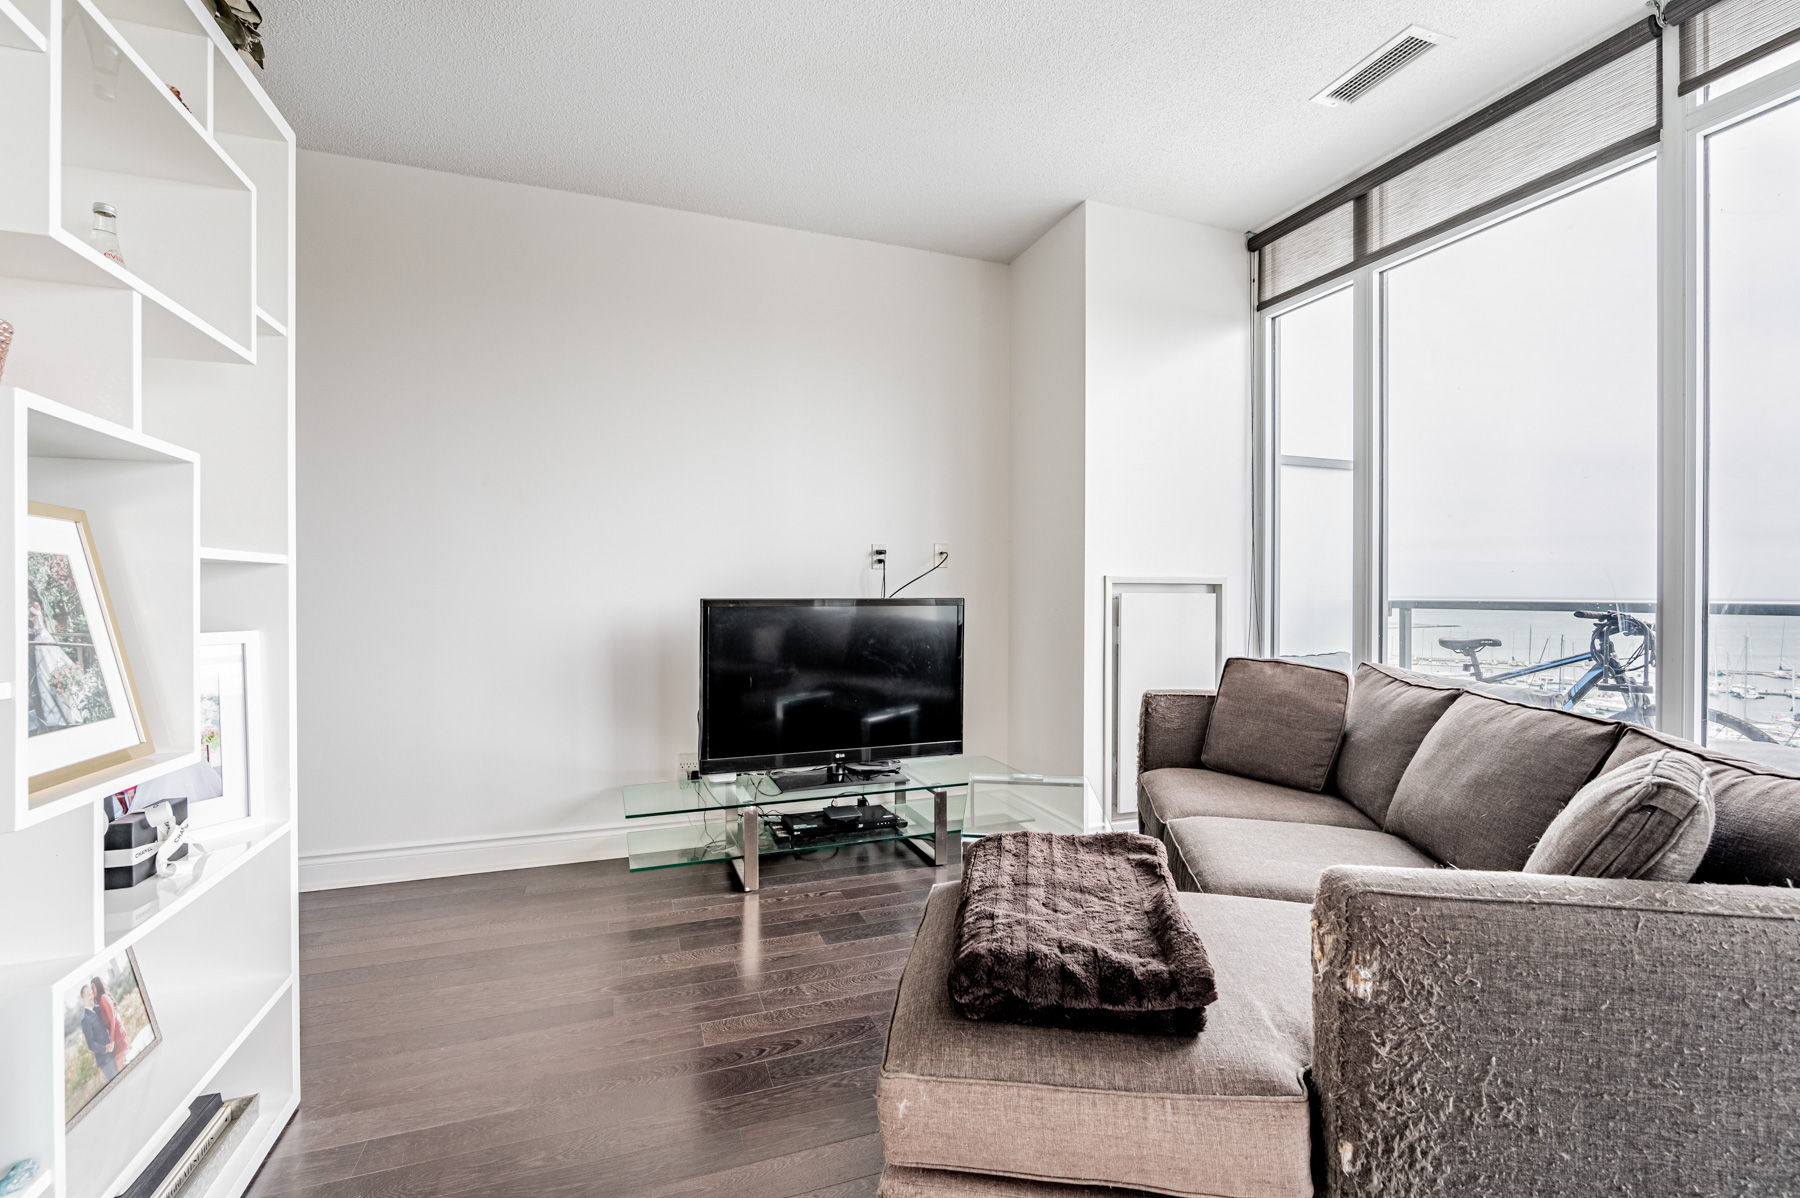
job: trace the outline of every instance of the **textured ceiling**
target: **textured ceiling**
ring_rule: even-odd
[[[1640,0],[987,0],[982,2],[839,0],[607,0],[554,4],[493,0],[264,0],[268,88],[308,148],[1007,262],[1078,201],[1090,199],[1241,230],[1266,222],[1488,97],[1645,13]],[[1453,38],[1348,108],[1323,108],[1308,98],[1385,40],[1414,22]]]

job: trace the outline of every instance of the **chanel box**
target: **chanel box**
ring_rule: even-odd
[[[142,811],[132,812],[111,821],[106,828],[103,841],[104,890],[126,889],[135,886],[154,874],[156,853],[159,842],[156,827]],[[165,799],[171,806],[178,824],[186,825],[188,817],[188,798]],[[188,846],[184,844],[170,858],[178,861],[188,854]]]

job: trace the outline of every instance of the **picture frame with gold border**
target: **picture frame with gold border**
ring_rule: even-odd
[[[26,694],[28,731],[26,753],[29,792],[37,793],[155,752],[86,512],[34,501],[29,504],[26,525]]]

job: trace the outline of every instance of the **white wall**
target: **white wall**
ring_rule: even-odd
[[[1108,575],[1224,578],[1224,656],[1246,651],[1250,565],[1250,386],[1252,323],[1248,256],[1240,233],[1089,202],[1086,209],[1086,556],[1083,586],[1083,770],[1098,792],[1104,773],[1104,578]]]
[[[1012,540],[1010,729],[1011,765],[1032,772],[1069,776],[1082,773],[1083,608],[1082,603],[1086,482],[1084,413],[1086,250],[1086,205],[1077,207],[1012,263]]]
[[[1013,416],[1012,764],[1034,771],[1084,775],[1099,795],[1104,777],[1104,579],[1107,574],[1220,578],[1225,581],[1226,654],[1245,651],[1249,568],[1249,373],[1252,324],[1247,256],[1238,233],[1089,202],[1073,211],[1013,264]]]
[[[300,828],[303,878],[314,887],[621,853],[620,785],[674,776],[676,755],[695,746],[698,600],[704,596],[877,594],[867,547],[885,541],[897,583],[929,562],[932,542],[949,542],[952,563],[911,592],[968,597],[968,749],[1009,757],[1009,280],[1005,266],[614,201],[305,152],[299,166],[299,298],[306,328],[298,366],[301,739],[306,791]]]

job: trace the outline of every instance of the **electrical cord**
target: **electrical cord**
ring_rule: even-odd
[[[898,587],[888,597],[896,597],[908,587],[944,566],[951,559],[949,554],[946,550],[934,565],[919,575]]]

